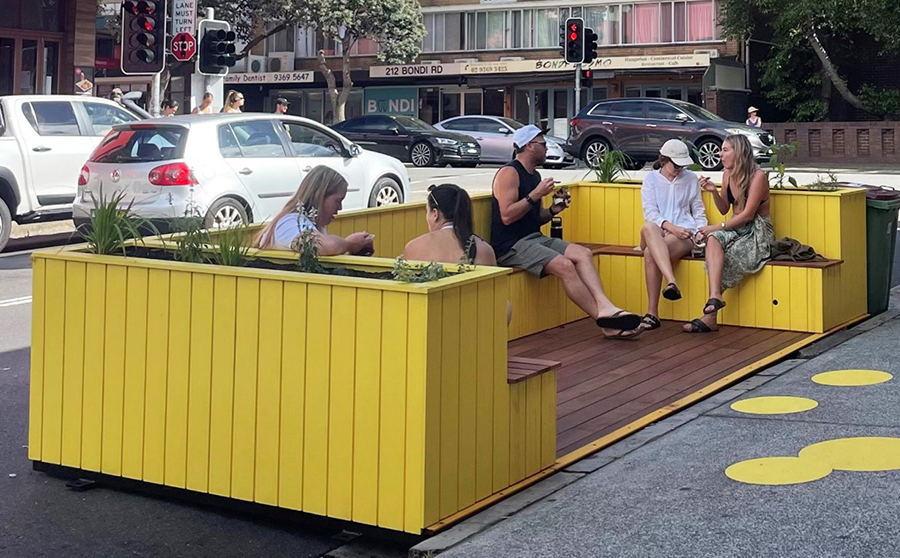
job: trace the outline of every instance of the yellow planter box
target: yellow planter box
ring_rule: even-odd
[[[509,270],[483,267],[433,283],[418,284],[86,254],[78,249],[35,253],[29,457],[36,461],[415,533],[553,464],[555,457],[555,372],[508,386],[506,315]],[[390,269],[391,260],[347,257],[324,260],[372,269]]]

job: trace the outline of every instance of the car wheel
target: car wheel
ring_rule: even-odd
[[[413,146],[410,152],[412,163],[417,167],[426,167],[434,165],[434,156],[432,147],[427,142],[420,142],[413,145]]]
[[[722,169],[721,152],[722,142],[718,140],[710,139],[701,142],[697,147],[699,162],[704,171],[717,171]]]
[[[249,220],[246,209],[240,201],[233,198],[222,198],[213,203],[208,210],[205,222],[207,228],[229,228],[248,224]]]
[[[6,202],[2,199],[0,199],[0,251],[1,253],[6,246],[11,233],[12,221],[11,214]]]
[[[588,141],[583,148],[583,154],[582,158],[587,166],[591,168],[595,168],[599,167],[603,159],[610,148],[608,144],[605,140],[599,138],[595,138]]]
[[[403,202],[401,188],[394,178],[386,177],[382,177],[375,183],[370,196],[368,207],[379,207],[399,204]]]

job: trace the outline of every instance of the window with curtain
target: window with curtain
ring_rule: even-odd
[[[672,42],[672,2],[665,2],[660,4],[660,42],[664,43],[668,43]]]
[[[535,27],[536,28],[535,47],[541,47],[546,48],[559,46],[559,16],[556,8],[550,9],[540,9],[534,10],[536,22]]]
[[[533,10],[524,10],[523,15],[523,48],[531,48],[535,42],[533,40],[535,28],[533,20]]]
[[[687,39],[686,24],[686,9],[685,2],[674,2],[674,42],[685,42]]]
[[[690,42],[708,41],[714,39],[714,9],[712,1],[687,2],[688,40]]]
[[[506,11],[492,11],[487,13],[487,26],[486,49],[501,49],[506,48]]]
[[[622,22],[621,26],[622,32],[622,44],[632,44],[635,42],[634,31],[634,5],[631,4],[621,5],[622,15]]]
[[[425,29],[425,35],[423,39],[422,51],[426,53],[434,52],[433,42],[434,34],[434,14],[423,14],[423,22]]]
[[[444,20],[444,14],[434,14],[434,52],[442,52],[445,50],[444,45],[444,33],[445,29]]]
[[[458,12],[444,14],[444,51],[456,51],[463,50],[465,43],[465,14]]]
[[[635,43],[640,44],[654,44],[660,42],[660,5],[655,2],[650,4],[638,4],[634,6],[634,21]]]
[[[481,50],[486,49],[487,19],[487,13],[483,12],[478,12],[476,22],[476,49]]]
[[[510,41],[510,47],[516,49],[523,48],[522,23],[522,11],[520,10],[510,11],[510,28],[511,32]]]
[[[599,37],[598,44],[605,45],[615,45],[620,43],[620,37],[619,32],[621,11],[619,6],[614,5],[600,8],[605,12],[603,24],[598,32]]]
[[[471,12],[466,15],[466,41],[467,45],[466,50],[476,50],[476,13]]]

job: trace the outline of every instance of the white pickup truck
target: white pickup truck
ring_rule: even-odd
[[[85,96],[44,95],[40,96],[0,96],[0,252],[6,246],[13,221],[20,223],[41,220],[69,218],[77,190],[79,173],[92,152],[113,125],[141,119],[138,115],[110,100]]]

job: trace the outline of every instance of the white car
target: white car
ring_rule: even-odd
[[[20,223],[42,220],[65,219],[70,216],[79,172],[84,162],[114,124],[139,121],[139,112],[129,110],[110,100],[86,96],[48,95],[0,97],[0,251],[6,246],[13,220]]]
[[[108,200],[113,193],[124,193],[122,204],[129,205],[136,216],[149,219],[162,233],[171,229],[172,222],[188,215],[205,216],[207,227],[224,227],[244,223],[265,221],[273,217],[296,191],[306,173],[315,166],[325,165],[343,174],[350,183],[343,209],[355,209],[397,204],[409,199],[409,177],[403,164],[392,157],[365,151],[327,127],[305,118],[270,114],[221,114],[215,115],[170,117],[115,126],[97,148],[82,169],[73,214],[76,226],[88,224],[95,197]]]
[[[475,138],[481,149],[480,163],[500,163],[505,164],[511,161],[514,156],[513,135],[516,130],[525,125],[510,118],[486,115],[466,115],[447,119],[433,126],[439,130],[466,134]],[[545,136],[547,147],[547,157],[544,167],[549,169],[554,168],[558,169],[575,163],[574,158],[564,151],[565,140],[549,136]]]

